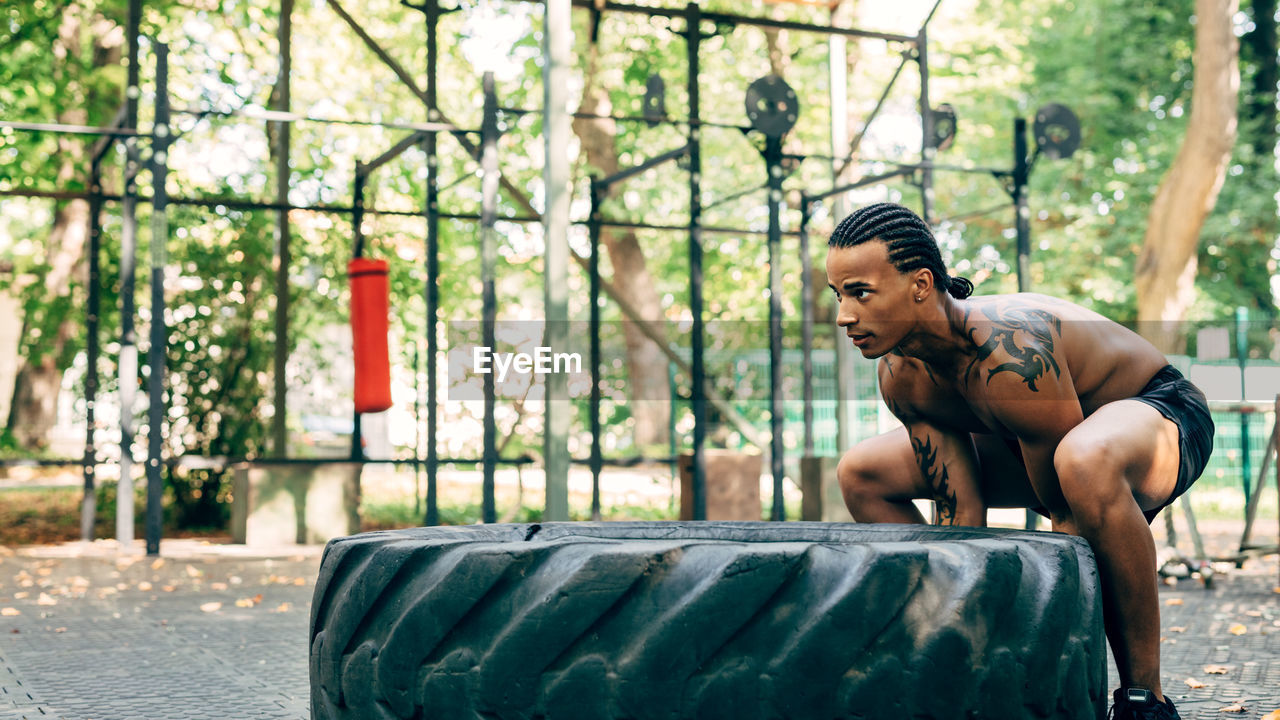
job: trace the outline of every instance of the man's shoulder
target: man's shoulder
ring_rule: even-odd
[[[1093,313],[1073,303],[1050,296],[1028,293],[986,297],[971,302],[966,309],[965,330],[976,351],[967,374],[971,382],[975,380],[989,386],[996,379],[1015,380],[1025,389],[1035,392],[1039,383],[1060,377],[1066,360],[1063,345],[1063,324],[1077,320],[1092,319]]]

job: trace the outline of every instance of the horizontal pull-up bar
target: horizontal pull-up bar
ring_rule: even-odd
[[[664,163],[685,156],[689,151],[691,145],[687,144],[681,147],[651,158],[643,163],[597,180],[593,180],[593,184],[602,187],[607,187],[635,176]]]
[[[820,25],[747,16],[718,12],[700,11],[700,18],[711,22],[732,24],[766,28],[791,30],[829,35],[876,39],[893,42],[914,43],[918,42],[918,37],[906,35]],[[623,12],[670,18],[685,18],[688,12],[683,9],[642,6],[615,2],[605,2],[599,5],[592,0],[573,0],[573,6],[591,9],[599,8],[605,11]],[[535,2],[542,0],[525,0]]]
[[[219,206],[239,210],[298,211],[349,214],[355,211],[354,205],[295,205],[287,203],[260,202],[230,198],[194,198],[170,197],[167,204],[214,208]],[[48,191],[33,189],[0,189],[0,197],[22,197],[61,200],[87,200],[96,197],[107,202],[120,202],[123,196],[117,194],[65,191]],[[636,222],[604,220],[599,223],[602,228],[630,230],[650,230],[680,232],[688,232],[688,225],[659,225]],[[699,229],[705,233],[753,236],[767,235],[767,231],[717,226],[703,226]],[[368,215],[382,215],[406,217],[423,217],[423,210],[397,210],[366,208],[362,211]],[[479,221],[481,216],[476,213],[438,213],[439,219],[450,220]],[[542,223],[541,216],[498,217],[498,222],[523,223]],[[150,203],[151,199],[144,195],[137,195],[136,202]],[[570,223],[577,226],[584,226],[590,224],[586,219]],[[798,236],[798,231],[784,231],[783,236]]]
[[[76,125],[56,123],[37,123],[6,121],[0,121],[0,128],[8,128],[25,131],[104,136],[135,137],[151,137],[152,133],[142,132],[135,129],[129,129],[114,127]]]
[[[199,117],[213,116],[234,118],[241,117],[268,122],[299,123],[308,123],[373,127],[423,132],[478,133],[478,130],[462,128],[444,122],[378,121],[319,117],[290,112],[266,110],[218,110],[187,107],[172,109],[173,113]]]

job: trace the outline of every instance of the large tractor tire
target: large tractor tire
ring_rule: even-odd
[[[430,528],[370,533],[333,540],[325,551],[312,607],[310,647],[311,710],[313,719],[594,720],[917,718],[1101,718],[1106,706],[1106,658],[1098,577],[1092,554],[1083,540],[1060,534],[987,529],[813,523],[561,523]]]

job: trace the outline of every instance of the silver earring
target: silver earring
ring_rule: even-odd
[[[916,302],[922,302],[923,300],[923,298],[918,296],[914,298]]]

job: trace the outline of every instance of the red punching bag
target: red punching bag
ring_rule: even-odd
[[[386,261],[360,258],[349,261],[348,270],[351,298],[350,311],[353,339],[355,379],[354,386],[354,404],[356,413],[374,413],[387,410],[392,407],[388,342],[388,297],[389,293],[388,266]]]

